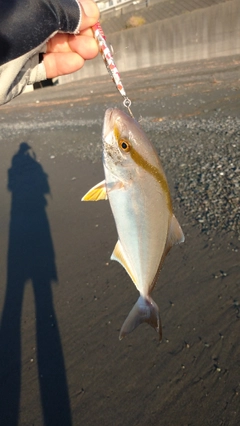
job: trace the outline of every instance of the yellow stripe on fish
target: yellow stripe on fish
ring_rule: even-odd
[[[172,202],[170,193],[167,181],[163,173],[156,167],[151,164],[134,148],[129,140],[124,138],[120,138],[120,133],[116,125],[114,127],[114,135],[117,141],[120,149],[124,152],[129,152],[129,153],[136,164],[154,177],[160,185],[165,194],[167,198],[167,205],[170,212],[172,212]]]

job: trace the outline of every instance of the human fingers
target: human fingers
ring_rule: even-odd
[[[69,36],[68,42],[70,50],[77,53],[85,59],[92,59],[97,56],[98,52],[99,54],[99,49],[96,40],[90,36],[81,33],[79,36]]]
[[[84,30],[82,34],[77,35],[73,35],[58,33],[51,39],[49,41],[47,45],[47,53],[66,53],[72,51],[79,54],[85,59],[92,59],[97,55],[99,50],[96,41],[92,36],[91,30]]]
[[[47,43],[47,48],[46,53],[57,53],[61,52],[62,53],[71,51],[71,49],[69,46],[69,38],[72,37],[68,34],[64,33],[56,33]]]
[[[84,64],[84,59],[78,54],[74,52],[70,52],[66,53],[49,53],[44,55],[44,63],[46,71],[46,78],[53,78],[74,72],[82,68]]]
[[[82,13],[81,24],[79,30],[81,31],[91,27],[98,21],[99,17],[99,10],[96,4],[93,0],[78,0],[81,7]]]
[[[86,30],[82,30],[81,29],[80,34],[83,35],[94,38],[95,40],[95,35],[93,30],[91,26],[90,28],[84,29]]]
[[[98,47],[94,39],[90,37],[82,35],[77,36],[69,36],[69,42],[60,44],[60,42],[58,46],[55,46],[55,51],[44,54],[44,63],[46,71],[47,78],[53,78],[62,75],[69,74],[78,70],[82,68],[85,60],[93,59],[98,53]]]

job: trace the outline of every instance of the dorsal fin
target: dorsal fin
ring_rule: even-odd
[[[93,201],[106,200],[108,199],[107,195],[106,188],[105,180],[102,181],[90,189],[84,196],[81,201]]]
[[[136,279],[134,275],[134,273],[130,265],[126,255],[119,239],[115,246],[114,250],[111,256],[111,260],[114,260],[119,262],[125,269],[131,278],[135,285],[136,285]]]

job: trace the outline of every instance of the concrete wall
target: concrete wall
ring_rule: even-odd
[[[114,48],[114,58],[119,71],[125,71],[157,65],[167,64],[240,54],[240,0],[227,1],[227,2],[161,21],[159,21],[133,29],[129,29],[121,32],[112,34],[107,37],[108,43],[111,43]],[[71,75],[60,78],[60,83],[95,76],[106,74],[106,69],[99,54],[99,57],[85,64],[82,70]]]

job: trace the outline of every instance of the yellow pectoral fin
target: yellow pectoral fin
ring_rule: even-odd
[[[128,260],[125,254],[121,244],[120,241],[118,241],[111,256],[111,260],[115,260],[119,262],[125,269],[131,278],[134,284],[136,285],[136,279],[133,272]]]
[[[84,196],[81,200],[82,201],[93,201],[106,200],[108,199],[106,189],[105,180],[102,181],[89,190]]]

